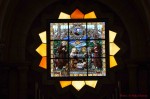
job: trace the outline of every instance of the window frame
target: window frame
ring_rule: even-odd
[[[46,48],[47,52],[46,50],[47,54],[46,52],[47,56],[47,73],[48,79],[63,80],[98,80],[103,78],[107,78],[109,75],[109,66],[110,68],[109,58],[110,54],[109,56],[109,34],[108,23],[108,19],[106,18],[100,18],[96,19],[48,19],[47,22],[46,36],[47,40],[46,38],[47,44],[47,50]],[[50,41],[56,41],[54,40],[50,40],[50,23],[72,23],[72,22],[76,23],[81,22],[85,22],[86,24],[86,28],[87,26],[88,21],[89,22],[105,22],[105,51],[106,67],[106,76],[77,76],[61,77],[51,77],[51,70],[50,63],[51,65],[50,58],[50,50],[51,52],[50,45],[51,47],[50,43],[51,45]],[[68,35],[69,33],[69,28],[68,30]],[[97,39],[95,40],[99,40],[101,39]],[[87,32],[87,27],[86,29]],[[60,39],[59,41],[61,41]],[[63,39],[62,41],[64,41]],[[87,70],[88,72],[88,69]]]

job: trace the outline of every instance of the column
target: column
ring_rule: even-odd
[[[128,65],[129,79],[129,94],[136,94],[137,92],[137,65],[135,64],[130,64]]]
[[[28,83],[27,79],[29,78],[26,78],[31,76],[28,76],[28,66],[23,64],[20,66],[18,66],[18,69],[19,73],[18,71],[19,75],[19,86],[18,84],[19,87],[18,92],[19,90],[18,94],[19,92],[19,99],[27,99],[28,97],[26,96],[28,96],[27,92],[28,90],[27,86],[28,88]]]
[[[18,99],[18,73],[16,69],[15,70],[15,66],[14,68],[10,67],[9,74],[9,99]]]

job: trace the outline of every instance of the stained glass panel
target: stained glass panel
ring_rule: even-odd
[[[106,43],[105,36],[105,22],[95,22],[97,21],[91,22],[93,21],[87,22],[82,20],[78,21],[66,22],[60,21],[62,22],[51,22],[50,25],[50,44],[50,48],[49,53],[50,51],[49,59],[50,57],[50,64],[49,62],[50,68],[50,73],[51,77],[60,77],[58,78],[65,77],[86,77],[91,76],[95,77],[106,76],[106,68],[108,64],[106,62],[106,58],[108,57],[106,53],[106,46],[109,42]]]

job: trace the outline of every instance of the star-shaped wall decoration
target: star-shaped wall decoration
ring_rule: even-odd
[[[120,49],[114,42],[115,38],[117,34],[116,32],[109,30],[109,46],[110,50],[109,48],[110,54],[109,53],[110,57],[110,68],[112,68],[118,65],[117,64],[117,63],[114,56]],[[94,11],[90,12],[86,14],[84,14],[78,9],[77,8],[74,12],[73,11],[71,15],[70,13],[70,15],[63,12],[60,12],[58,19],[88,19],[93,18],[91,19],[95,18],[95,19],[97,18]],[[83,86],[87,85],[93,88],[95,88],[97,84],[98,80],[85,80],[81,81],[59,81],[62,88],[64,88],[71,85],[78,91],[82,89],[83,87]],[[42,58],[39,65],[40,68],[47,69],[46,64],[46,31],[42,31],[44,32],[39,33],[39,36],[42,42],[42,43],[36,50],[42,57]]]

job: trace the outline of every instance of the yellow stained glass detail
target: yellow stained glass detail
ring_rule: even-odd
[[[116,38],[117,33],[110,30],[109,31],[109,42],[114,42],[115,36]]]
[[[97,18],[93,10],[92,12],[85,14],[84,19],[86,19]]]
[[[85,84],[85,81],[72,81],[72,85],[75,89],[79,91],[80,90],[82,89]]]
[[[41,38],[42,43],[46,43],[46,31],[42,32],[39,34],[40,40]]]
[[[60,84],[62,88],[67,87],[67,86],[71,85],[72,81],[60,81]]]
[[[63,12],[61,12],[58,19],[70,19],[70,15]]]
[[[42,44],[35,50],[42,56],[46,56],[46,44]]]
[[[87,81],[89,80],[85,81],[86,85],[90,86],[91,87],[95,88],[97,83],[97,80],[91,81]]]
[[[114,57],[115,56],[110,56],[110,68],[117,66],[117,63]]]
[[[110,55],[115,55],[120,49],[115,43],[110,43]]]

